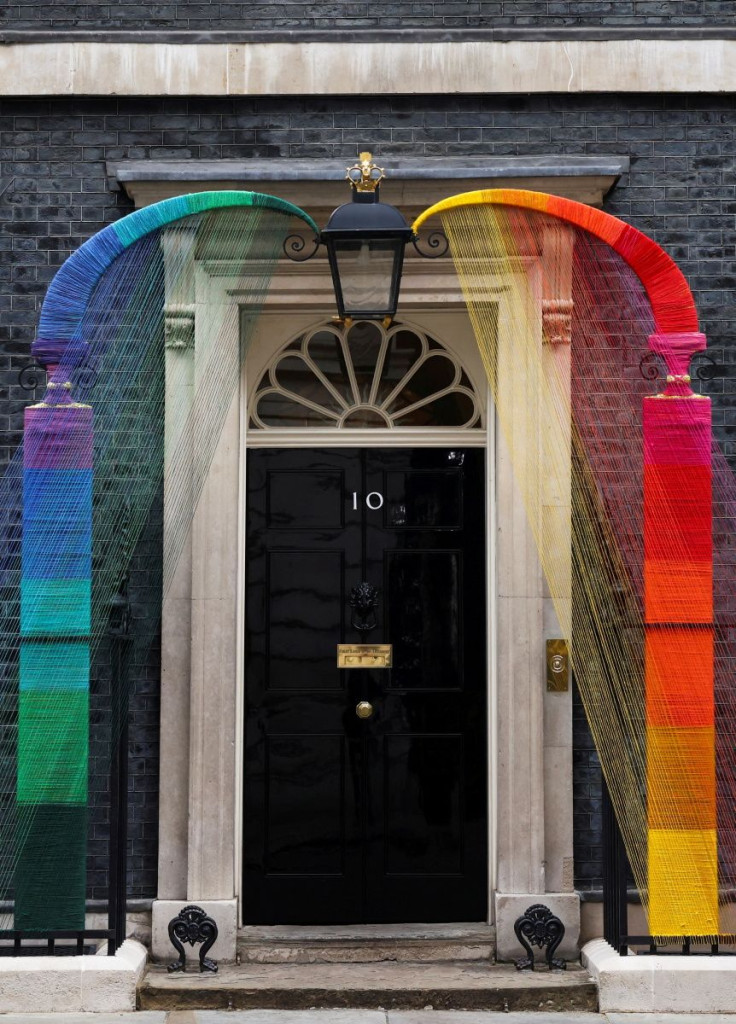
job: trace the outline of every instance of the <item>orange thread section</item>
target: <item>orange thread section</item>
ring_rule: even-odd
[[[712,566],[710,562],[682,564],[679,560],[668,561],[646,560],[644,567],[644,580],[646,619],[648,623],[711,623],[713,618],[713,605]]]
[[[713,631],[709,629],[675,628],[664,628],[647,630],[645,659],[646,681],[646,712],[648,725],[656,727],[714,727],[713,670],[712,655]]]
[[[715,748],[713,727],[647,727],[647,763],[648,823],[650,829],[699,830],[716,828]]]

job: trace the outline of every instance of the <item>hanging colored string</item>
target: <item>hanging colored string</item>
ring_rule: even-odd
[[[112,599],[135,557],[140,570],[133,579],[158,606],[183,554],[200,494],[240,380],[241,356],[294,216],[316,231],[312,222],[288,203],[247,193],[188,196],[143,210],[104,230],[70,259],[49,290],[34,351],[51,369],[49,394],[41,405],[27,410],[27,442],[3,478],[2,582],[6,599],[0,609],[0,696],[4,713],[18,704],[18,770],[6,757],[0,779],[3,792],[18,791],[13,813],[7,815],[0,864],[0,891],[16,898],[16,926],[36,930],[83,926],[84,918],[88,809],[99,798],[88,786],[88,775],[98,787],[111,746],[108,703],[94,690]],[[134,639],[144,652],[157,632],[157,617],[137,618],[134,593]],[[164,565],[155,538],[164,481],[167,493]],[[90,705],[95,760],[87,760]],[[251,314],[239,329],[239,304]]]
[[[723,876],[733,877],[733,766],[723,741],[734,733],[734,696],[721,687],[713,735],[713,642],[706,608],[710,494],[709,403],[701,399],[646,399],[669,421],[647,429],[647,466],[645,471],[642,397],[653,386],[642,379],[638,368],[656,325],[664,335],[678,329],[690,338],[698,326],[687,284],[671,260],[643,236],[614,219],[563,200],[499,192],[473,194],[440,204],[443,222],[493,392],[503,441],[511,455],[517,487],[526,507],[562,636],[572,637],[572,663],[652,933],[672,936],[730,934],[728,914],[718,920],[718,852]],[[715,677],[733,678],[733,643],[720,625],[716,601]],[[733,540],[734,504],[720,506],[715,561]],[[657,599],[651,584],[656,566],[656,591],[680,608],[653,626]],[[721,572],[716,593],[722,608],[730,607],[734,581]],[[733,489],[732,475],[722,459],[715,459],[716,488]],[[720,851],[712,826],[718,805]],[[697,451],[698,467],[689,468],[687,451]],[[731,898],[721,878],[721,899]]]

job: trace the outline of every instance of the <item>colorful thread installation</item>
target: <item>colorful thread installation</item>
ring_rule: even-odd
[[[223,424],[240,379],[241,357],[269,288],[272,271],[295,220],[302,231],[318,232],[309,216],[283,200],[254,193],[222,192],[179,197],[135,212],[98,233],[68,259],[49,286],[32,352],[50,376],[45,400],[26,410],[24,443],[0,484],[2,503],[0,578],[8,598],[0,607],[0,700],[19,700],[17,771],[0,777],[0,788],[15,788],[14,842],[0,851],[0,892],[15,895],[15,927],[33,931],[84,928],[90,770],[90,711],[93,707],[96,785],[111,747],[109,708],[102,697],[90,692],[90,673],[107,628],[110,602],[125,576],[145,524],[163,489],[167,492],[163,566],[154,551],[142,554],[149,588],[164,595],[183,551]],[[135,642],[144,658],[157,623],[135,622]],[[250,315],[240,328],[240,306],[217,283],[224,277]],[[20,537],[15,516],[22,511]]]
[[[714,935],[719,933],[714,696],[713,575],[711,439],[711,402],[693,394],[686,376],[692,354],[705,348],[704,335],[652,335],[649,345],[666,359],[670,382],[662,395],[644,399],[644,562],[646,638],[647,764],[650,929],[661,935]]]
[[[23,869],[16,871],[16,928],[29,931],[42,930],[50,919],[59,930],[84,928],[88,752],[92,499],[92,409],[70,401],[68,388],[55,388],[49,392],[50,401],[28,408],[25,413],[23,540],[20,624],[21,639],[18,716],[17,799],[21,810],[33,809],[18,860]],[[37,889],[43,888],[43,899],[37,899]]]
[[[726,798],[736,790],[729,740],[736,717],[722,682],[714,728],[719,759],[713,770],[713,680],[732,680],[734,653],[716,616],[714,673],[712,617],[707,619],[708,401],[688,397],[680,342],[688,352],[701,343],[691,294],[678,268],[649,238],[604,213],[556,197],[500,189],[454,197],[424,213],[414,227],[441,212],[562,631],[572,637],[576,674],[634,871],[655,934],[715,934],[718,908],[713,802],[715,792],[722,877],[736,875],[736,835]],[[68,260],[49,288],[34,353],[51,371],[51,389],[39,412],[29,409],[27,447],[56,451],[57,463],[44,469],[17,458],[2,483],[5,553],[0,569],[4,583],[17,581],[22,619],[10,611],[0,626],[3,639],[0,686],[10,694],[20,671],[21,720],[15,853],[0,863],[0,889],[15,875],[18,920],[42,928],[65,927],[83,915],[84,839],[69,858],[70,815],[84,810],[87,742],[86,679],[107,622],[107,603],[119,584],[163,478],[167,515],[164,537],[164,592],[176,568],[240,373],[236,303],[198,294],[195,269],[210,260],[229,263],[232,289],[247,297],[244,345],[264,298],[291,216],[316,232],[314,223],[288,203],[247,193],[215,193],[175,199],[138,212],[99,233]],[[640,340],[652,333],[671,370],[670,398],[641,401]],[[91,588],[88,606],[79,581],[89,568],[90,491],[77,464],[91,436],[90,408],[95,417]],[[712,475],[721,532],[732,530],[733,482],[717,454]],[[69,901],[43,908],[61,858],[67,859]],[[725,602],[730,594],[726,548],[716,537],[716,592]],[[23,496],[22,568],[13,510],[20,507]],[[696,851],[697,871],[684,870],[683,850]],[[64,423],[80,426],[64,443]],[[189,335],[196,318],[196,355]],[[168,345],[164,393],[164,344]]]
[[[488,190],[452,197],[425,211],[413,225],[416,232],[431,215],[440,214],[493,392],[500,424],[554,603],[561,635],[571,636],[573,667],[653,936],[721,936],[734,930],[719,920],[719,853],[724,886],[736,866],[732,803],[734,775],[728,741],[736,718],[732,685],[720,689],[717,716],[714,711],[714,678],[732,680],[736,659],[726,631],[713,622],[713,549],[711,480],[718,494],[733,494],[733,477],[720,454],[711,452],[711,401],[693,394],[687,376],[690,357],[705,347],[689,287],[676,265],[651,239],[607,214],[563,198],[512,190]],[[639,372],[646,337],[670,376],[664,396],[645,396],[652,389]],[[716,560],[725,560],[733,534],[733,508],[724,497],[718,522]],[[733,588],[719,568],[718,591],[726,608]]]

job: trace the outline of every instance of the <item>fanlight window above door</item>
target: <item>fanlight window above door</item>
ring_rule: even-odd
[[[330,322],[309,330],[278,352],[259,381],[251,405],[251,427],[263,429],[305,427],[361,428],[442,427],[480,428],[481,424],[480,406],[474,388],[455,356],[430,336],[415,328],[395,323],[388,329],[373,321],[357,321],[347,326]]]

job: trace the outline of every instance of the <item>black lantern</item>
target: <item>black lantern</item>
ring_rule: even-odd
[[[394,207],[379,201],[379,185],[384,176],[383,170],[374,164],[370,152],[360,153],[360,162],[347,170],[347,177],[353,188],[352,202],[342,205],[334,211],[320,237],[327,249],[340,318],[391,319],[396,311],[403,264],[405,246],[412,237],[412,231],[402,214]]]

